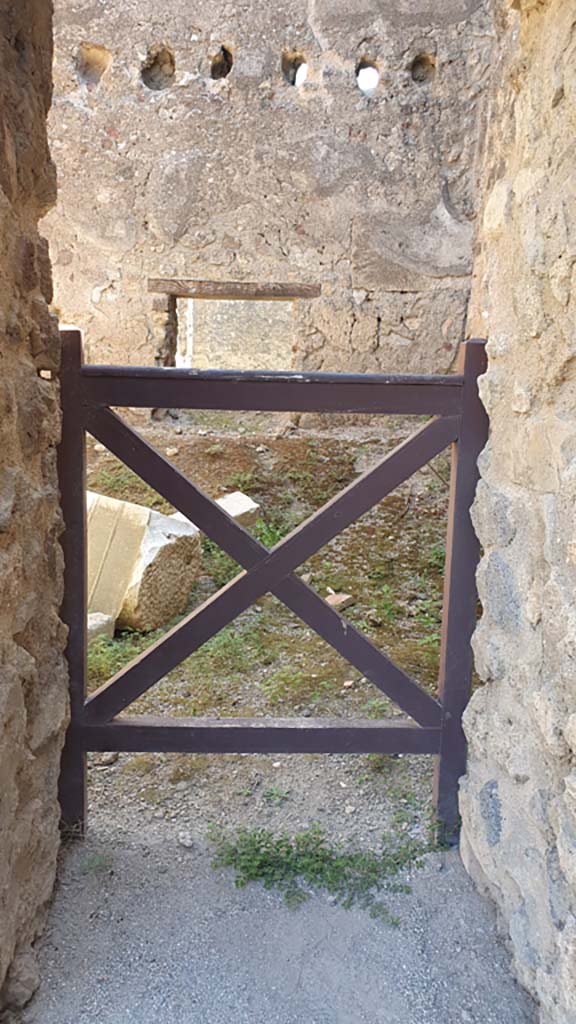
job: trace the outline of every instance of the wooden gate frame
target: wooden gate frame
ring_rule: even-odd
[[[469,516],[478,478],[477,459],[488,438],[488,420],[478,394],[478,378],[486,369],[485,341],[471,340],[461,345],[458,373],[441,376],[404,376],[211,371],[83,365],[81,332],[62,331],[63,353],[60,377],[63,419],[58,461],[64,528],[62,542],[65,564],[62,617],[69,630],[66,654],[69,668],[71,717],[61,767],[60,792],[63,826],[82,833],[86,819],[86,751],[130,751],[232,753],[404,753],[436,755],[435,806],[445,837],[455,840],[458,830],[458,782],[466,767],[466,743],[461,718],[470,696],[472,669],[471,637],[477,614],[476,570],[480,548]],[[133,430],[110,407],[159,407],[192,409],[428,415],[433,418],[277,544],[269,551]],[[85,432],[89,432],[245,568],[237,577],[86,699],[87,601]],[[302,563],[449,445],[452,453],[438,694],[434,699],[293,572]],[[272,592],[412,718],[413,722],[394,720],[154,718],[122,716],[121,711],[266,592]]]

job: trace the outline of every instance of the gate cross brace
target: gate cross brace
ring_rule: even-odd
[[[269,590],[422,726],[439,726],[442,712],[440,704],[292,572],[300,565],[458,437],[459,417],[441,417],[434,419],[387,455],[382,461],[333,498],[269,551],[108,408],[88,407],[85,428],[236,560],[247,569],[214,595],[91,696],[85,704],[84,721],[93,723],[109,721]]]

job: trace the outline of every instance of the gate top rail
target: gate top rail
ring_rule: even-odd
[[[428,415],[461,415],[465,376],[458,374],[419,376],[345,373],[209,370],[179,368],[84,365],[79,374],[86,402],[96,405],[149,408],[160,407],[200,409],[291,412],[338,412]]]

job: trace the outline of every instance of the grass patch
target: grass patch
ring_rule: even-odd
[[[322,680],[315,678],[309,673],[289,668],[281,668],[264,678],[261,683],[261,687],[269,703],[273,706],[280,704],[298,705],[304,702],[317,700],[333,695],[337,695],[340,691],[341,683],[336,680]]]
[[[362,711],[365,716],[370,719],[383,719],[391,716],[395,706],[392,701],[385,697],[375,697],[368,700],[362,707]]]
[[[376,616],[385,621],[391,622],[397,619],[401,614],[401,610],[395,598],[393,589],[389,583],[383,583],[376,592],[375,608]]]
[[[269,804],[277,806],[281,806],[290,799],[290,792],[283,790],[276,786],[273,786],[264,791],[263,796],[264,800]]]
[[[84,858],[81,865],[81,870],[83,874],[90,874],[94,875],[109,874],[113,868],[113,858],[111,854],[107,853],[93,853]]]
[[[109,458],[100,463],[88,473],[88,488],[110,497],[142,505],[163,513],[168,514],[174,511],[173,507],[164,498],[151,488],[126,466],[115,458]]]
[[[237,563],[220,548],[215,542],[204,536],[202,540],[203,571],[212,578],[218,590],[220,589],[238,575],[241,570],[241,566]]]
[[[157,768],[157,756],[149,753],[138,753],[133,755],[124,765],[124,771],[126,772],[144,775],[152,773]]]
[[[170,772],[168,776],[169,782],[176,784],[183,781],[187,781],[202,773],[208,768],[209,760],[208,756],[204,754],[180,754],[176,755],[172,755],[170,766]]]
[[[113,639],[98,637],[89,644],[87,655],[87,675],[88,689],[92,690],[101,685],[141,653],[163,634],[162,629],[146,634],[131,632],[120,633]]]
[[[203,563],[203,571],[210,576],[218,589],[223,587],[241,572],[242,567],[229,556],[214,542],[204,536],[202,541]],[[268,549],[273,548],[290,530],[294,525],[290,518],[280,510],[275,516],[260,517],[253,528],[253,535]]]
[[[227,491],[240,491],[249,494],[257,488],[260,481],[256,469],[251,469],[238,472],[226,479],[224,486]]]
[[[416,840],[387,834],[383,835],[379,851],[362,850],[349,845],[331,844],[321,828],[314,826],[293,836],[283,833],[277,835],[265,829],[239,829],[235,834],[213,829],[209,835],[214,847],[213,866],[231,868],[235,871],[235,886],[242,888],[252,882],[261,882],[266,889],[279,889],[289,907],[297,907],[311,896],[311,890],[322,891],[331,895],[337,904],[348,909],[355,906],[368,910],[371,916],[380,918],[391,924],[399,923],[389,909],[378,897],[383,893],[409,892],[409,887],[397,878],[405,868],[419,866],[422,857],[429,849],[428,845]]]

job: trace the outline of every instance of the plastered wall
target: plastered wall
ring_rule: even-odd
[[[322,298],[297,304],[291,358],[295,368],[334,370],[446,371],[463,335],[469,289],[476,200],[476,153],[483,120],[483,99],[490,75],[493,35],[488,0],[361,0],[285,0],[267,3],[167,0],[126,0],[122,3],[56,0],[55,99],[49,130],[60,179],[60,204],[45,222],[54,262],[56,305],[66,320],[85,330],[89,360],[153,364],[163,337],[145,287],[148,276],[320,283]],[[239,329],[232,309],[226,338],[242,333],[247,366],[266,366],[289,351],[267,331]],[[210,317],[198,318],[197,352],[213,352]],[[356,72],[373,65],[380,79],[370,96],[359,89]],[[307,80],[295,84],[298,60],[307,64]]]

